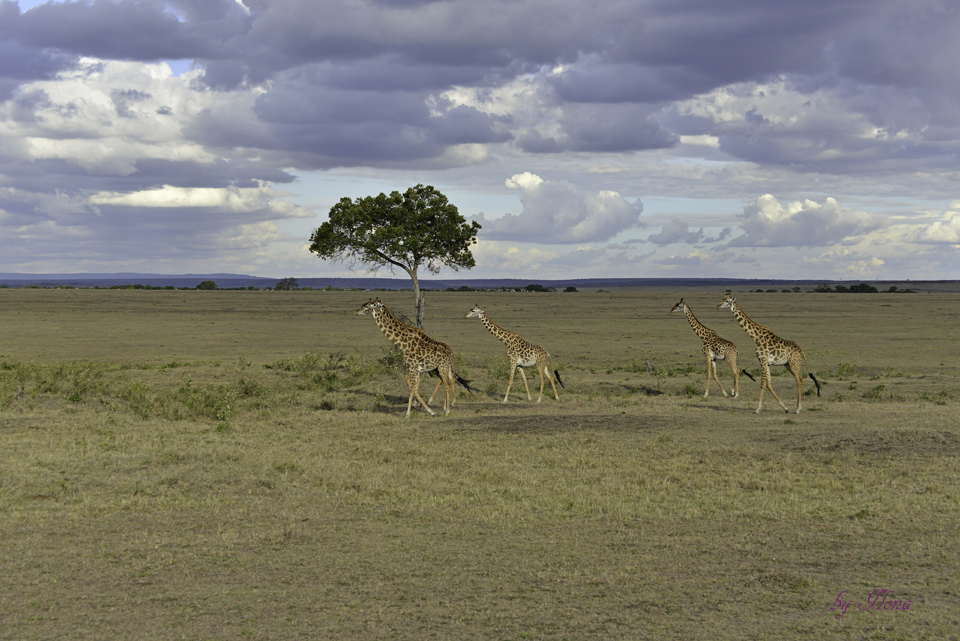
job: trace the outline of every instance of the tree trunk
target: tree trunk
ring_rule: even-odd
[[[423,329],[424,307],[424,292],[418,288],[415,293],[416,297],[416,319],[417,327]]]
[[[407,270],[412,282],[415,299],[415,305],[414,314],[416,327],[423,329],[424,305],[424,294],[420,289],[418,277],[416,270]]]

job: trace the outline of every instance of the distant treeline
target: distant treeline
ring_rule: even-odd
[[[554,287],[545,287],[539,284],[530,284],[524,287],[504,287],[493,289],[480,289],[474,288],[464,285],[457,288],[449,287],[443,291],[452,292],[464,292],[487,291],[534,292],[554,292],[559,291]],[[577,287],[569,286],[562,290],[565,292],[578,292]]]
[[[193,287],[158,286],[138,284],[120,284],[109,286],[78,287],[71,285],[26,285],[22,289],[66,289],[143,290],[220,290],[215,281],[206,280]],[[556,287],[545,287],[539,284],[530,284],[525,287],[505,287],[494,290],[473,288],[465,285],[458,288],[448,288],[444,290],[432,290],[424,287],[424,291],[439,291],[462,292],[490,291],[537,292],[557,292]],[[297,278],[287,278],[279,280],[275,286],[262,288],[254,286],[223,288],[222,291],[251,290],[306,291],[314,291],[311,287],[299,287]],[[324,288],[319,288],[315,291],[369,291],[364,288],[354,287],[342,288],[330,285]],[[578,292],[576,287],[569,286],[562,290],[568,292]],[[376,288],[371,291],[394,291],[388,289]],[[0,285],[0,288],[10,288],[6,285]]]
[[[861,283],[859,284],[850,286],[838,285],[831,287],[825,284],[820,284],[811,292],[820,293],[881,293],[876,287],[868,284]],[[756,293],[802,293],[801,287],[794,287],[791,289],[784,289],[780,290],[774,289],[757,289]],[[888,289],[883,291],[883,293],[915,293],[912,289],[900,289],[896,286],[892,286]]]
[[[244,287],[219,288],[214,280],[206,280],[193,287],[158,286],[138,284],[120,284],[109,286],[78,287],[71,285],[24,285],[22,289],[52,289],[139,290],[210,290],[233,291],[242,290],[315,291],[395,291],[391,289],[379,288],[370,289],[358,287],[341,288],[331,285],[324,288],[299,287],[297,278],[285,278],[278,281],[274,287],[257,287],[252,285]],[[482,291],[525,292],[554,292],[561,291],[554,287],[545,287],[539,284],[530,284],[524,287],[474,288],[464,285],[457,288],[449,287],[444,290],[434,290],[423,287],[424,291],[469,292]],[[821,283],[814,290],[807,290],[817,293],[881,293],[876,287],[865,283],[850,286],[838,285],[834,287]],[[802,289],[796,286],[791,289],[756,289],[756,293],[801,293]],[[900,289],[894,285],[882,293],[917,293],[910,289]],[[561,290],[565,292],[578,292],[577,287],[569,286]],[[9,285],[0,285],[0,289],[7,289]]]
[[[842,285],[837,285],[832,288],[830,286],[823,284],[818,285],[813,291],[817,293],[878,293],[881,291],[869,284],[860,283],[849,287]],[[883,293],[915,293],[912,289],[900,289],[896,286],[892,286]]]

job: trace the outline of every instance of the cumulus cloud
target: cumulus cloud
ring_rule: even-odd
[[[485,273],[495,277],[512,278],[541,273],[544,264],[557,257],[557,252],[533,247],[519,247],[513,243],[480,239],[472,251],[478,266]]]
[[[517,174],[506,180],[505,185],[509,188],[513,189],[532,190],[536,188],[544,182],[542,178],[530,172],[524,172],[521,174]]]
[[[673,218],[663,227],[660,233],[650,235],[647,239],[651,242],[658,245],[664,245],[678,243],[695,244],[705,239],[704,228],[701,227],[698,231],[691,231],[686,222],[681,218]]]
[[[951,211],[945,212],[939,220],[921,226],[907,235],[906,239],[914,243],[941,245],[960,245],[960,208],[960,203],[955,203]]]
[[[488,220],[481,214],[477,219],[483,226],[481,237],[492,240],[517,240],[550,244],[563,244],[593,242],[609,240],[621,232],[639,226],[643,206],[641,202],[631,203],[616,192],[606,190],[593,194],[580,194],[574,186],[566,182],[551,182],[529,172],[512,176],[504,184],[518,191],[523,208],[521,214],[505,214],[498,219]]]
[[[182,131],[185,122],[202,110],[213,108],[217,101],[228,99],[225,95],[204,95],[189,89],[189,79],[175,78],[166,64],[147,65],[125,62],[107,62],[84,58],[73,71],[62,73],[56,80],[40,81],[23,86],[13,99],[0,105],[0,136],[19,143],[0,148],[0,158],[31,163],[48,160],[62,160],[79,166],[93,174],[127,175],[135,173],[138,160],[155,159],[181,162],[214,163],[217,157],[209,150],[186,138]]]
[[[854,278],[877,278],[886,263],[883,259],[857,250],[846,248],[835,248],[813,256],[804,256],[801,260],[802,268],[813,268],[809,271],[833,274],[837,277]]]
[[[636,255],[608,244],[586,244],[573,247],[567,251],[547,251],[533,246],[505,241],[485,241],[481,239],[473,252],[477,261],[477,269],[493,277],[503,278],[558,279],[577,277],[595,277],[599,276],[620,277],[642,274],[645,268],[645,262],[653,257],[653,252]]]
[[[882,228],[890,223],[885,216],[844,207],[831,197],[820,203],[811,200],[793,201],[783,207],[774,196],[768,194],[758,198],[750,205],[744,207],[744,213],[740,216],[743,235],[733,238],[728,245],[732,247],[783,247],[826,246],[845,241]]]
[[[261,212],[269,211],[274,219],[289,218],[310,218],[314,215],[305,208],[279,199],[291,195],[287,192],[279,192],[267,184],[254,188],[187,188],[165,185],[159,189],[145,190],[127,193],[109,192],[100,192],[90,196],[89,203],[96,206],[120,206],[146,208],[205,208],[221,212],[238,213]]]
[[[710,262],[713,257],[709,254],[702,253],[697,249],[685,255],[674,255],[654,261],[661,265],[669,267],[700,267]]]

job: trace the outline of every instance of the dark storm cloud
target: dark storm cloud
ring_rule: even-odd
[[[569,138],[568,149],[575,151],[614,152],[623,152],[641,149],[659,149],[673,146],[679,140],[673,133],[661,127],[654,116],[644,108],[623,104],[604,105],[588,104],[584,105],[570,105],[563,120],[564,131]]]
[[[554,87],[557,97],[563,102],[586,103],[653,103],[686,98],[697,88],[709,89],[714,85],[711,77],[696,70],[681,66],[667,65],[660,67],[652,67],[633,62],[607,62],[596,56],[588,56],[581,59],[570,70],[550,78],[549,82]]]
[[[421,91],[400,91],[344,90],[331,86],[318,74],[314,74],[311,82],[281,82],[275,89],[260,96],[253,109],[257,126],[223,120],[217,112],[208,111],[201,115],[188,130],[190,136],[205,145],[228,147],[239,146],[267,150],[275,154],[276,162],[311,169],[341,166],[429,159],[441,155],[449,147],[462,144],[505,142],[511,136],[498,125],[504,120],[478,111],[471,107],[440,104],[442,113],[432,113],[428,102],[429,94]]]
[[[11,18],[9,27],[17,42],[37,50],[51,49],[78,56],[88,56],[106,59],[152,61],[166,59],[199,58],[219,59],[230,52],[238,38],[250,29],[250,17],[232,0],[203,0],[181,1],[144,0],[137,2],[130,0],[84,0],[62,3],[48,2]]]
[[[21,14],[10,0],[0,0],[7,54],[0,66],[0,90],[9,92],[17,80],[48,77],[80,56],[128,60],[194,59],[204,71],[198,82],[220,91],[270,81],[270,90],[257,104],[264,126],[256,135],[256,145],[304,158],[309,166],[438,157],[451,145],[516,140],[519,148],[530,153],[620,152],[673,146],[680,135],[717,135],[726,154],[762,164],[787,164],[845,172],[882,162],[954,153],[960,116],[954,106],[960,72],[952,54],[957,43],[957,10],[937,2],[919,2],[908,12],[895,0],[843,0],[777,3],[760,0],[617,1],[600,3],[528,1],[477,3],[471,0],[320,2],[312,0],[247,0],[245,9],[232,0],[95,0],[41,5]],[[752,110],[706,116],[661,108],[732,84],[768,82],[782,77],[801,96],[846,82],[840,108],[855,114],[867,125],[895,134],[924,131],[909,141],[871,140],[844,121],[818,121],[801,130],[777,125],[803,109],[803,103],[774,107],[765,95]],[[495,87],[555,67],[542,84],[547,104],[563,109],[556,132],[500,126],[477,114],[452,111],[427,119],[416,103],[456,86]],[[874,87],[931,91],[921,102],[938,110],[878,109],[876,100],[857,100]],[[219,122],[218,137],[237,137],[239,147],[252,142],[248,123]],[[320,162],[302,151],[309,144],[319,147]],[[909,96],[888,96],[884,104],[901,104]],[[302,135],[310,124],[327,132]],[[950,143],[931,139],[945,131]]]
[[[290,174],[275,167],[257,162],[227,162],[222,160],[209,163],[179,162],[162,159],[142,159],[137,162],[137,171],[129,175],[95,174],[71,162],[50,159],[26,163],[0,163],[0,187],[14,188],[25,191],[41,193],[50,190],[52,185],[61,193],[78,195],[82,192],[117,191],[138,191],[168,184],[189,188],[206,187],[219,188],[236,187],[241,188],[258,186],[260,180],[280,184],[291,183],[295,178]]]

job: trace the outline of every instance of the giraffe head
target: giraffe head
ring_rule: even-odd
[[[368,314],[373,313],[374,309],[380,304],[379,298],[375,300],[371,299],[364,303],[355,311],[354,315]]]
[[[728,308],[733,310],[733,306],[735,302],[735,298],[730,294],[726,294],[724,299],[717,307],[718,310]]]
[[[671,313],[679,311],[686,313],[687,309],[686,304],[682,298],[671,310]]]
[[[483,316],[484,312],[477,304],[464,316],[464,318],[481,317]]]

